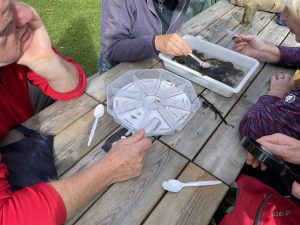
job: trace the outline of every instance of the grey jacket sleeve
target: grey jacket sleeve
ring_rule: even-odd
[[[155,34],[148,35],[143,35],[144,32],[141,29],[140,35],[132,36],[130,32],[132,27],[135,25],[135,19],[136,7],[134,1],[116,0],[109,0],[109,3],[107,5],[107,9],[102,10],[107,10],[105,13],[107,16],[103,22],[102,20],[102,24],[105,23],[105,28],[102,32],[102,47],[104,51],[105,58],[112,64],[116,64],[120,62],[131,61],[136,61],[151,57],[155,55],[152,43],[153,37]],[[145,29],[147,29],[147,24],[145,24]]]

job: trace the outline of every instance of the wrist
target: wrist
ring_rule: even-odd
[[[65,60],[60,56],[58,55],[52,50],[51,53],[49,53],[47,58],[39,59],[38,61],[34,61],[34,65],[28,67],[40,76],[46,79],[51,87],[58,92],[63,93],[69,92],[73,90],[77,87],[79,82],[78,73],[74,65],[69,62]]]
[[[49,80],[54,79],[52,78],[54,77],[49,75],[53,73],[53,69],[58,67],[61,63],[59,59],[59,56],[54,53],[52,49],[46,56],[42,58],[30,59],[30,61],[28,63],[24,64],[37,74],[46,79]]]
[[[261,60],[270,63],[275,63],[279,62],[280,58],[280,51],[278,47],[274,45],[268,44],[267,43],[265,47],[261,52]]]
[[[98,169],[96,170],[101,171],[101,175],[103,180],[105,184],[106,185],[110,185],[116,182],[116,178],[114,176],[117,174],[115,173],[116,169],[115,170],[114,165],[111,160],[107,159],[107,157],[104,157],[102,160],[98,161],[96,165],[97,165]]]
[[[274,91],[269,91],[267,94],[267,95],[274,96],[279,98],[283,98],[284,94]]]

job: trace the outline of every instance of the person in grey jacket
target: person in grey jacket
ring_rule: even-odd
[[[193,51],[182,37],[174,32],[182,25],[184,18],[189,6],[190,0],[102,0],[102,52],[99,61],[100,73],[104,73],[109,69],[121,62],[137,61],[153,57],[160,52],[176,56],[179,55],[186,55]]]

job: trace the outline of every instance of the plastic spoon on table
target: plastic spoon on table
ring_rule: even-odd
[[[211,185],[221,184],[223,182],[214,180],[206,181],[200,181],[185,183],[180,182],[180,181],[174,179],[170,179],[172,180],[165,181],[162,183],[162,187],[166,190],[172,192],[179,192],[182,188],[187,187],[208,186]]]
[[[88,142],[88,146],[90,146],[91,143],[96,129],[99,118],[101,118],[104,114],[104,106],[103,104],[99,104],[99,106],[98,104],[94,111],[94,115],[95,119],[94,123],[89,136]]]

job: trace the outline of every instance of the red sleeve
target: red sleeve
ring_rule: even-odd
[[[63,202],[59,195],[56,191],[51,185],[46,183],[42,183],[13,192],[10,190],[10,186],[7,180],[8,172],[7,167],[1,163],[0,166],[0,225],[21,225],[60,225],[64,223],[66,219],[66,210]]]
[[[53,49],[57,55],[61,56],[63,59],[72,64],[73,64],[77,71],[78,76],[78,80],[79,80],[77,88],[72,91],[64,93],[61,93],[56,91],[51,87],[46,79],[41,77],[37,74],[32,71],[29,71],[27,75],[28,79],[33,85],[38,86],[42,89],[44,93],[54,99],[62,101],[68,101],[76,98],[82,95],[86,89],[87,81],[85,73],[81,66],[71,59],[63,56],[58,52],[54,49]]]

